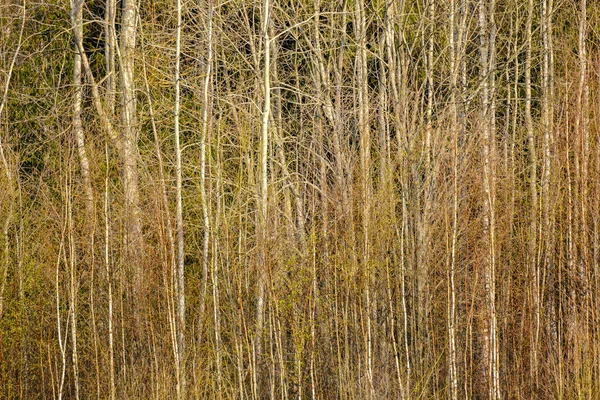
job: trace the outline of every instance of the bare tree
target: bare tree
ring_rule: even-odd
[[[532,114],[532,83],[531,79],[532,69],[533,27],[534,4],[533,0],[529,0],[528,4],[526,28],[526,48],[525,71],[525,118],[528,142],[529,164],[529,187],[531,202],[529,220],[530,222],[528,238],[529,237],[528,251],[529,265],[530,272],[533,278],[532,284],[534,319],[534,329],[532,329],[531,366],[532,372],[537,382],[538,370],[538,362],[539,358],[538,351],[540,316],[539,281],[539,272],[537,258],[538,217],[537,160],[536,152],[537,153]]]
[[[7,0],[0,7],[0,187],[0,372],[0,397],[223,398],[539,398],[595,397],[599,373],[597,335],[599,228],[599,127],[595,120],[599,93],[591,63],[600,56],[591,27],[598,24],[599,3],[586,0],[559,2],[549,0],[353,1],[157,2],[72,0],[66,7],[58,0],[36,3]]]
[[[115,364],[115,351],[114,328],[114,321],[113,282],[112,277],[113,273],[112,264],[110,253],[111,230],[110,226],[109,205],[109,176],[106,172],[104,186],[104,202],[103,206],[104,220],[104,261],[107,284],[108,310],[107,318],[108,322],[109,369],[110,400],[116,400]],[[108,166],[108,146],[105,144],[105,161]]]
[[[182,2],[177,0],[176,55],[174,80],[175,92],[174,117],[174,131],[175,153],[176,162],[175,166],[176,182],[176,214],[177,258],[176,269],[175,273],[176,279],[177,313],[177,393],[178,399],[186,399],[185,346],[185,270],[184,261],[185,257],[184,248],[184,235],[183,212],[182,189],[182,163],[180,139],[180,117],[181,101],[180,97],[181,77],[180,69],[181,61],[182,8]],[[135,107],[132,112],[135,116]]]
[[[202,213],[203,230],[202,235],[202,272],[203,276],[201,304],[199,318],[202,319],[204,312],[208,274],[209,252],[210,230],[209,205],[207,195],[207,181],[206,177],[207,171],[206,150],[209,130],[210,118],[210,102],[209,98],[212,75],[213,51],[213,5],[212,0],[209,0],[207,14],[208,23],[206,67],[203,84],[202,100],[203,104],[200,149],[200,190]],[[199,321],[200,326],[203,324]]]
[[[10,245],[9,230],[13,221],[16,197],[13,167],[9,161],[9,156],[7,152],[5,139],[0,133],[0,158],[5,172],[6,180],[7,195],[9,203],[4,222],[2,231],[4,242],[3,251],[2,272],[0,284],[0,321],[2,320],[4,309],[4,295],[7,281],[10,262]],[[0,103],[0,123],[2,120],[3,114],[8,98],[8,94],[16,61],[19,55],[23,41],[23,35],[26,22],[26,2],[22,3],[22,15],[17,44],[17,46],[10,60],[10,64],[7,71],[2,71],[5,73],[4,86]]]
[[[80,381],[79,364],[78,341],[78,304],[79,282],[77,270],[78,269],[77,254],[75,243],[75,233],[73,217],[72,192],[72,177],[68,175],[65,185],[65,192],[66,224],[68,243],[68,259],[65,255],[65,262],[69,267],[69,317],[71,321],[71,355],[73,374],[74,394],[76,399],[78,400],[80,396]]]
[[[481,112],[480,121],[482,132],[483,193],[483,233],[485,246],[484,265],[484,280],[486,296],[486,318],[484,332],[484,348],[489,389],[489,398],[496,399],[501,398],[499,379],[499,370],[497,333],[496,298],[496,245],[494,169],[495,114],[494,103],[495,89],[493,77],[495,73],[495,24],[493,16],[495,11],[495,0],[488,1],[480,0],[479,5],[480,48]]]
[[[143,241],[141,219],[138,170],[137,161],[139,156],[137,144],[139,133],[137,114],[136,88],[134,79],[135,63],[134,53],[136,46],[138,5],[136,0],[123,0],[122,5],[120,40],[119,74],[122,106],[121,111],[121,139],[122,151],[124,196],[125,200],[127,255],[132,271],[135,275],[134,291],[140,295],[144,282],[144,273],[141,263],[142,259]],[[139,295],[136,302],[141,301]]]
[[[554,234],[552,230],[553,208],[551,193],[553,160],[554,118],[554,83],[552,19],[553,9],[553,0],[543,0],[542,5],[541,24],[542,46],[542,80],[541,84],[542,94],[542,118],[543,140],[543,171],[541,179],[542,203],[542,237],[544,241],[543,262],[543,270],[539,274],[547,276],[553,287],[558,277],[553,262]],[[556,294],[554,289],[549,289],[548,298],[544,305],[545,311],[546,331],[548,338],[555,349],[558,339],[557,317],[555,306]],[[544,301],[541,295],[544,291],[545,287],[539,287],[540,301]]]
[[[458,84],[458,64],[457,60],[458,56],[456,34],[456,1],[452,0],[450,6],[449,31],[450,71],[450,102],[452,110],[451,130],[453,138],[453,161],[452,172],[453,176],[452,199],[452,232],[450,261],[448,269],[448,327],[449,357],[448,362],[449,366],[450,396],[451,400],[458,400],[457,346],[456,339],[456,292],[455,277],[457,260],[456,260],[458,233],[458,211],[459,207],[458,190],[458,115],[458,103],[460,96]],[[460,46],[460,39],[457,44]]]
[[[85,138],[82,123],[82,58],[77,47],[75,50],[73,64],[73,85],[74,89],[73,110],[73,130],[79,158],[80,169],[83,180],[83,189],[85,197],[86,217],[91,225],[94,213],[94,198],[90,176],[90,165],[85,146]],[[76,0],[71,0],[71,18],[73,30],[76,37],[81,37],[83,32],[82,17],[82,6],[80,1]]]
[[[361,198],[362,208],[361,212],[362,222],[362,262],[364,289],[366,301],[365,313],[366,325],[365,341],[366,345],[365,355],[368,384],[367,392],[370,398],[375,397],[373,347],[372,294],[371,290],[370,255],[370,227],[372,190],[371,179],[371,131],[370,127],[368,78],[367,51],[367,24],[364,1],[360,0],[355,2],[354,24],[357,46],[355,66],[358,97],[357,110],[358,118],[357,122],[360,139]]]
[[[587,46],[586,46],[588,27],[587,14],[587,0],[580,0],[578,43],[579,69],[579,76],[577,98],[578,109],[576,123],[576,129],[580,142],[580,177],[580,209],[581,231],[579,239],[580,248],[582,253],[577,272],[579,280],[582,284],[583,304],[587,312],[589,305],[587,305],[589,293],[588,272],[586,266],[590,265],[592,257],[589,256],[588,221],[589,218],[587,214],[589,206],[588,191],[589,193],[589,162],[590,154],[589,119],[589,87],[587,73]],[[587,316],[581,319],[586,322],[590,320]]]
[[[264,101],[262,111],[259,151],[259,180],[257,206],[258,262],[256,321],[255,350],[257,362],[260,362],[262,354],[262,339],[264,328],[265,302],[267,278],[267,252],[268,228],[267,224],[268,212],[268,153],[270,132],[269,128],[271,104],[271,79],[270,64],[271,40],[269,36],[271,5],[269,0],[264,0],[262,14],[262,25],[261,32],[263,39],[263,81],[262,79]]]

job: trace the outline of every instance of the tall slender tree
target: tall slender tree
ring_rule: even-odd
[[[176,211],[177,259],[175,275],[176,279],[177,307],[177,358],[178,378],[177,393],[178,399],[182,399],[186,397],[185,341],[185,330],[186,326],[185,309],[185,268],[183,207],[182,184],[183,175],[182,170],[182,162],[180,138],[181,83],[181,46],[182,24],[182,2],[177,0],[177,16],[174,83],[175,91],[174,116],[175,165],[176,183]]]

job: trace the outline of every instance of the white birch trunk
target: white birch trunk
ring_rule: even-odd
[[[494,55],[495,26],[493,15],[495,11],[495,1],[479,0],[480,53],[481,104],[482,146],[483,182],[483,232],[485,247],[484,265],[487,321],[484,324],[484,357],[486,364],[490,399],[501,399],[500,391],[497,334],[495,275],[496,260],[495,241],[495,214],[494,205],[495,201],[494,176],[494,136],[495,130],[494,95],[495,53]]]
[[[589,88],[587,76],[587,50],[586,46],[587,34],[587,0],[580,0],[580,7],[578,49],[579,63],[578,102],[578,116],[576,121],[577,125],[576,130],[580,139],[580,173],[580,206],[581,233],[580,236],[581,258],[578,263],[578,277],[582,285],[583,301],[587,311],[588,283],[586,265],[590,265],[591,259],[589,256],[588,221],[587,211],[588,207],[588,169],[590,145],[589,134],[589,120],[588,116],[589,104]],[[587,321],[586,317],[583,321]]]
[[[94,198],[90,175],[90,165],[85,146],[85,138],[82,123],[82,58],[79,50],[75,48],[73,63],[73,87],[75,92],[73,99],[73,115],[72,120],[74,137],[79,158],[79,163],[85,200],[86,216],[88,224],[91,224],[94,214]],[[71,20],[73,32],[75,37],[82,37],[83,32],[82,11],[82,0],[71,0]]]
[[[119,71],[122,106],[121,111],[121,139],[122,149],[121,153],[123,165],[123,179],[126,221],[126,245],[127,257],[135,277],[133,282],[134,292],[141,295],[140,291],[144,283],[144,274],[141,263],[141,259],[143,252],[143,242],[141,226],[141,218],[137,163],[139,155],[137,145],[138,135],[137,106],[134,77],[134,68],[135,64],[134,55],[137,31],[136,27],[138,6],[136,0],[123,0],[122,5],[120,45],[120,66]]]
[[[15,205],[16,198],[15,187],[16,183],[12,171],[13,167],[9,161],[8,155],[5,147],[5,143],[0,133],[0,156],[6,177],[6,190],[8,193],[7,197],[10,203],[8,212],[6,212],[3,228],[4,249],[1,281],[0,282],[0,322],[4,312],[4,295],[8,276],[9,264],[9,250],[10,244],[9,231],[12,221]],[[2,119],[2,114],[8,99],[8,94],[15,64],[21,48],[26,19],[26,2],[22,3],[22,17],[17,47],[13,55],[7,72],[6,72],[4,85],[0,107],[0,122]]]
[[[456,259],[456,252],[458,232],[458,208],[459,204],[458,197],[458,110],[458,81],[457,58],[456,40],[455,36],[456,30],[455,24],[456,8],[455,0],[451,0],[450,8],[449,35],[450,66],[451,80],[451,105],[452,113],[451,130],[453,138],[453,170],[452,229],[451,252],[450,263],[448,273],[448,327],[449,357],[448,361],[449,365],[450,397],[453,400],[458,400],[458,380],[456,356],[456,292],[455,281]]]
[[[531,370],[537,381],[538,355],[539,313],[539,288],[537,254],[537,239],[538,231],[537,224],[538,216],[537,169],[536,144],[533,127],[532,108],[532,84],[531,80],[532,68],[532,59],[533,37],[532,27],[533,23],[534,5],[533,0],[528,0],[528,7],[526,29],[526,49],[525,72],[525,118],[528,142],[529,162],[529,170],[530,202],[531,206],[530,211],[529,246],[528,253],[530,273],[533,278],[533,296],[534,328],[530,339],[532,343],[530,352],[531,362]]]
[[[210,84],[212,76],[213,42],[213,5],[212,0],[209,0],[208,8],[208,38],[207,63],[203,85],[203,106],[200,149],[200,183],[203,231],[202,236],[202,247],[203,251],[202,258],[202,272],[203,276],[201,305],[199,319],[203,318],[205,303],[206,289],[208,272],[210,223],[208,202],[206,186],[207,186],[206,177],[206,144],[208,139],[209,125],[209,116],[210,104],[209,100]]]
[[[258,263],[257,291],[255,351],[257,362],[260,362],[262,354],[262,338],[264,327],[264,317],[267,275],[267,262],[266,258],[267,244],[268,181],[268,160],[267,160],[269,141],[269,124],[271,103],[270,70],[270,51],[271,39],[269,38],[270,12],[271,6],[269,0],[264,0],[263,7],[262,24],[263,22],[262,30],[264,50],[263,79],[263,90],[264,100],[262,112],[259,152],[259,174],[258,201],[257,207],[258,213],[257,227],[258,241]]]
[[[175,87],[174,122],[174,139],[176,163],[175,167],[176,179],[176,229],[177,259],[175,275],[176,279],[177,313],[177,370],[178,374],[177,385],[177,393],[178,399],[182,399],[186,398],[185,337],[185,309],[184,248],[183,200],[182,199],[182,164],[180,138],[180,79],[182,16],[182,5],[181,0],[177,0],[176,54],[174,83]],[[132,111],[135,116],[135,108]]]
[[[75,231],[73,219],[72,200],[72,191],[71,182],[67,182],[66,196],[67,228],[68,234],[69,256],[68,262],[69,268],[69,316],[71,320],[71,354],[73,374],[74,394],[76,400],[80,399],[79,368],[78,339],[78,295],[79,287],[76,269],[77,268],[75,238]]]
[[[114,325],[113,314],[114,314],[113,297],[112,272],[110,254],[110,230],[109,207],[109,178],[108,169],[105,178],[104,203],[104,260],[108,294],[108,313],[107,317],[108,321],[109,360],[109,374],[110,396],[110,400],[116,400],[115,366],[114,333]],[[105,150],[106,155],[105,160],[108,166],[108,148],[106,145]]]

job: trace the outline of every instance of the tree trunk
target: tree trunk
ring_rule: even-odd
[[[135,302],[139,307],[145,287],[144,279],[145,273],[142,265],[143,245],[137,163],[139,158],[137,143],[139,132],[137,117],[137,110],[136,92],[134,78],[134,68],[135,64],[134,55],[136,43],[136,28],[138,3],[134,0],[123,0],[122,4],[120,56],[120,67],[119,71],[122,100],[121,117],[122,130],[121,134],[123,171],[123,181],[125,204],[126,252],[127,263],[135,277],[132,282],[136,296]]]
[[[495,82],[494,78],[495,70],[495,24],[493,16],[495,9],[495,1],[479,0],[480,55],[481,103],[481,111],[480,122],[482,126],[483,197],[483,236],[485,245],[484,266],[484,280],[486,296],[485,303],[487,321],[484,322],[484,359],[486,363],[489,392],[489,399],[500,399],[499,369],[497,335],[495,270],[496,264],[495,223],[494,152],[495,115],[494,111]]]
[[[90,233],[94,215],[94,198],[90,175],[90,165],[85,146],[85,138],[82,123],[82,58],[77,48],[75,49],[73,64],[73,86],[75,91],[73,101],[73,115],[72,119],[74,136],[79,158],[80,171],[82,178],[82,182],[85,199],[86,218]],[[82,0],[71,0],[71,20],[75,37],[81,37],[83,33],[82,14]]]
[[[182,197],[182,164],[180,138],[180,81],[182,14],[182,5],[181,0],[177,0],[176,56],[174,80],[175,90],[174,119],[174,142],[176,163],[175,167],[176,179],[176,227],[177,259],[175,275],[176,279],[177,313],[177,370],[178,374],[177,385],[177,396],[179,400],[186,398],[185,337],[185,309],[184,244],[183,206]],[[138,206],[132,201],[137,201],[137,195],[132,192],[131,206]],[[134,124],[136,122],[127,115],[124,118]],[[135,117],[135,106],[132,110],[125,110],[126,114],[131,111]],[[132,134],[132,130],[124,129],[126,133]],[[124,85],[124,94],[127,90],[127,85]],[[131,185],[137,185],[137,178]]]
[[[105,102],[108,115],[112,118],[114,114],[115,108],[116,84],[116,68],[115,64],[116,54],[116,34],[115,30],[116,20],[116,0],[105,0],[105,14],[104,29],[105,47],[104,51],[106,74],[106,100]]]
[[[553,200],[551,195],[553,156],[553,142],[554,138],[553,127],[554,112],[553,51],[552,24],[553,0],[543,0],[542,5],[542,17],[541,29],[543,46],[542,81],[542,117],[543,139],[543,170],[541,186],[542,190],[542,237],[544,241],[543,264],[543,270],[540,274],[548,285],[547,299],[540,297],[540,302],[544,301],[546,330],[551,351],[551,355],[558,363],[559,375],[563,373],[562,361],[554,351],[559,349],[558,340],[557,311],[555,307],[557,298],[556,286],[558,275],[554,263]],[[562,385],[564,384],[559,376],[559,394],[563,391]],[[544,293],[546,288],[540,287],[539,292]]]
[[[448,277],[448,309],[447,313],[448,317],[448,351],[449,355],[448,359],[449,381],[449,397],[453,400],[458,400],[458,379],[456,355],[456,291],[455,280],[458,227],[458,210],[459,206],[458,193],[458,109],[457,101],[459,97],[458,80],[456,39],[455,35],[456,31],[455,23],[456,17],[456,7],[455,0],[451,0],[450,8],[449,31],[450,71],[451,87],[450,100],[452,112],[451,131],[453,138],[453,159],[452,172],[453,176],[452,199],[452,232],[450,261],[447,275]]]
[[[530,196],[529,229],[528,258],[529,274],[533,277],[532,281],[533,317],[533,327],[530,339],[532,345],[530,352],[531,364],[530,368],[532,376],[534,377],[536,387],[538,384],[538,378],[539,352],[538,348],[539,338],[540,316],[539,281],[539,267],[537,259],[538,212],[537,169],[536,142],[534,133],[532,113],[532,84],[531,80],[532,70],[532,59],[533,37],[532,29],[534,10],[534,4],[533,0],[528,0],[528,7],[526,29],[526,49],[525,72],[525,118],[527,134],[529,159],[529,188]]]
[[[269,0],[263,0],[262,30],[264,50],[263,79],[263,90],[264,100],[262,112],[259,152],[259,181],[257,205],[258,215],[257,224],[258,250],[257,269],[258,267],[257,287],[256,328],[255,345],[257,362],[260,363],[262,352],[262,338],[264,327],[265,304],[267,277],[267,237],[268,189],[268,167],[269,125],[271,102],[270,50],[271,40],[269,36],[271,4]]]

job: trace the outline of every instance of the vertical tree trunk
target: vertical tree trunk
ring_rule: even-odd
[[[108,115],[112,118],[114,114],[115,108],[116,84],[116,69],[115,65],[116,53],[116,34],[115,30],[116,20],[116,0],[105,0],[105,12],[104,29],[105,45],[104,54],[105,58],[106,78],[106,102],[105,102]]]
[[[73,102],[73,115],[72,120],[74,137],[78,154],[85,198],[86,216],[88,227],[91,233],[91,224],[94,214],[94,202],[90,176],[90,168],[85,146],[85,142],[82,121],[82,57],[80,51],[74,52],[73,69],[73,86],[75,91]],[[77,346],[78,341],[77,328],[77,299],[79,290],[76,269],[76,261],[75,230],[72,219],[71,190],[66,192],[67,202],[69,246],[70,284],[69,296],[71,324],[72,356],[72,365],[74,378],[75,398],[79,399],[80,392],[79,383],[79,366]],[[71,21],[74,37],[82,37],[83,28],[82,21],[82,0],[71,0]]]
[[[2,267],[2,272],[0,276],[0,320],[1,322],[4,312],[4,295],[8,278],[8,275],[10,263],[10,244],[9,229],[10,229],[13,216],[14,205],[13,200],[13,183],[11,179],[11,175],[8,164],[6,161],[2,143],[0,141],[0,157],[4,162],[7,178],[6,185],[10,194],[10,202],[9,209],[4,220],[2,233],[4,245],[3,244],[2,262],[1,269]]]
[[[428,316],[430,311],[429,294],[430,289],[429,285],[430,243],[430,221],[433,198],[434,170],[432,155],[432,148],[434,101],[434,65],[435,33],[436,29],[435,18],[436,2],[432,0],[425,0],[427,12],[425,17],[426,23],[423,28],[423,34],[427,39],[427,50],[425,56],[425,81],[426,88],[425,109],[425,137],[422,156],[424,167],[414,171],[420,175],[414,179],[419,187],[416,197],[419,204],[414,209],[415,216],[418,226],[416,251],[416,259],[417,309],[417,329],[419,333],[419,346],[426,348],[431,344],[427,342],[431,336],[426,332],[429,328]],[[420,364],[426,368],[427,361],[424,357]]]
[[[267,238],[268,186],[268,166],[269,124],[271,103],[270,68],[270,51],[271,39],[269,38],[270,16],[271,5],[269,0],[264,0],[263,7],[262,24],[262,30],[264,50],[263,79],[263,90],[264,100],[262,112],[259,152],[259,181],[257,205],[258,215],[257,225],[258,245],[258,256],[257,265],[258,269],[257,286],[257,301],[256,332],[255,341],[257,362],[260,362],[262,351],[262,336],[264,328],[264,316],[267,276],[267,261],[266,257],[267,247]]]
[[[496,54],[496,41],[497,29],[495,17],[496,7],[496,0],[490,0],[489,11],[490,30],[489,35],[489,62],[487,74],[490,82],[490,107],[489,111],[490,131],[489,142],[491,161],[489,166],[490,206],[490,265],[489,281],[490,335],[492,341],[490,350],[492,383],[492,398],[497,399],[501,399],[500,370],[499,352],[500,346],[498,342],[499,335],[497,324],[497,310],[496,267],[497,261],[496,246],[496,177],[495,166],[497,154],[496,145],[496,71],[497,67]]]
[[[114,335],[113,306],[113,289],[112,272],[110,254],[110,230],[109,207],[109,176],[107,167],[107,172],[105,176],[104,205],[104,258],[105,270],[108,290],[108,313],[107,317],[108,321],[109,362],[109,374],[110,396],[110,400],[116,400],[115,365]],[[108,164],[108,148],[106,144],[105,151],[106,156],[105,160],[107,166]]]
[[[0,278],[0,322],[4,312],[4,296],[8,275],[10,260],[9,252],[10,244],[9,231],[12,221],[15,206],[16,196],[15,190],[16,184],[12,170],[14,169],[10,164],[4,139],[0,133],[0,156],[6,177],[6,189],[8,201],[10,202],[9,207],[3,226],[4,252],[3,257],[2,274]],[[16,61],[20,53],[26,21],[26,5],[23,1],[22,8],[22,17],[17,47],[13,55],[7,73],[6,71],[4,86],[0,103],[0,121],[2,121],[2,114],[8,99],[8,94]]]
[[[453,195],[452,200],[452,231],[450,265],[448,271],[448,342],[449,344],[448,349],[449,355],[448,359],[449,381],[449,397],[453,400],[458,400],[458,378],[456,356],[456,290],[455,281],[456,259],[456,252],[458,232],[458,209],[459,205],[458,196],[458,107],[458,84],[457,53],[455,33],[456,7],[455,0],[451,0],[450,8],[449,31],[450,71],[451,88],[450,99],[452,114],[451,127],[451,131],[453,138],[453,186],[452,191]]]
[[[358,97],[358,127],[360,138],[360,158],[361,174],[362,232],[363,236],[362,251],[362,263],[364,288],[366,300],[366,341],[365,358],[368,383],[368,391],[370,399],[375,396],[375,387],[373,381],[373,339],[371,311],[372,294],[371,287],[369,232],[370,218],[370,202],[372,194],[371,179],[371,136],[369,112],[369,97],[367,77],[367,24],[365,14],[365,3],[361,0],[355,2],[355,17],[354,22],[357,47],[355,64],[356,68],[356,77]]]
[[[176,227],[177,259],[175,275],[176,279],[177,313],[177,395],[180,400],[186,398],[185,349],[185,297],[184,260],[185,256],[184,249],[184,235],[183,214],[182,191],[182,164],[180,140],[180,78],[182,15],[182,5],[181,0],[177,0],[176,54],[174,83],[175,87],[174,122],[174,138],[176,165],[175,164],[176,182]],[[135,107],[132,111],[135,116]]]
[[[212,260],[212,272],[211,270],[213,293],[213,300],[214,330],[217,384],[218,399],[222,398],[221,394],[223,391],[224,380],[223,373],[223,343],[221,329],[221,308],[220,297],[219,274],[219,264],[220,262],[218,249],[222,203],[223,184],[222,167],[222,148],[218,137],[216,145],[217,149],[215,162],[216,176],[216,181],[215,190],[217,194],[216,207],[213,227],[214,225]],[[209,10],[208,14],[209,22],[209,45],[211,49],[208,53],[212,53],[212,31],[213,5],[212,0],[209,0]],[[209,54],[209,60],[212,55]]]
[[[70,173],[68,171],[65,186],[65,197],[66,225],[68,241],[68,262],[65,257],[65,262],[69,267],[69,317],[71,321],[71,358],[73,374],[73,382],[75,399],[78,400],[80,396],[79,365],[78,340],[78,301],[79,281],[77,271],[77,253],[75,243],[75,231],[73,218],[72,199],[72,183]]]
[[[589,290],[586,265],[590,265],[592,257],[590,257],[588,233],[588,217],[587,212],[589,203],[588,194],[588,190],[589,139],[589,88],[587,76],[587,51],[586,47],[587,33],[587,0],[580,0],[579,34],[578,45],[579,67],[578,97],[577,106],[578,110],[577,115],[577,132],[580,142],[580,188],[579,192],[580,198],[580,209],[581,231],[579,239],[579,244],[581,249],[580,260],[578,260],[578,279],[581,283],[582,293],[581,306],[587,313],[588,309],[587,299]],[[582,316],[584,324],[587,324],[588,316]],[[587,327],[585,327],[585,332],[587,335]]]
[[[538,347],[539,339],[540,317],[539,278],[539,271],[537,243],[538,231],[538,205],[536,140],[535,139],[532,114],[532,84],[531,80],[532,72],[532,62],[533,34],[532,30],[534,10],[534,4],[533,0],[528,0],[528,6],[526,28],[526,48],[525,71],[525,118],[528,144],[529,162],[529,185],[530,199],[528,245],[528,261],[529,273],[532,278],[532,292],[533,326],[531,331],[530,370],[536,386],[538,385],[538,378],[539,352]]]
[[[122,5],[120,47],[120,66],[119,71],[122,100],[121,117],[122,130],[121,135],[123,171],[123,181],[125,202],[126,226],[126,243],[127,261],[135,277],[133,281],[136,303],[139,307],[144,285],[144,271],[142,266],[143,244],[138,176],[138,149],[137,145],[138,135],[137,106],[134,77],[134,68],[135,64],[134,53],[136,45],[136,30],[138,4],[136,0],[123,0]]]
[[[458,31],[458,43],[459,49],[457,62],[458,78],[458,85],[460,97],[458,113],[458,147],[460,150],[462,145],[467,148],[466,144],[467,134],[467,117],[469,101],[467,99],[467,44],[469,32],[468,29],[468,18],[469,14],[470,0],[460,0],[460,19]],[[472,395],[472,357],[468,357],[472,352],[472,314],[467,307],[465,314],[466,317],[464,335],[465,339],[465,344],[462,356],[464,368],[463,371],[463,382],[464,394],[467,398]]]
[[[554,99],[553,66],[552,21],[553,0],[544,0],[542,4],[542,22],[541,26],[543,47],[542,82],[542,126],[544,134],[543,139],[543,152],[544,160],[542,180],[542,221],[544,245],[544,258],[542,275],[546,277],[544,281],[549,282],[548,297],[544,305],[545,311],[546,330],[550,344],[550,349],[558,349],[558,335],[557,318],[555,306],[556,297],[555,286],[557,275],[553,264],[554,234],[552,225],[553,215],[553,208],[551,194],[552,163],[553,155],[553,122],[554,108],[553,103]],[[544,293],[544,288],[540,286],[540,293]],[[562,373],[562,367],[559,365],[559,373]],[[563,360],[557,360],[560,364]],[[563,384],[561,379],[559,385]],[[540,301],[545,300],[540,297]]]
[[[389,75],[388,79],[390,87],[392,115],[392,125],[395,131],[396,139],[396,155],[393,165],[390,165],[390,173],[398,170],[400,185],[402,189],[401,200],[392,205],[401,209],[401,221],[396,222],[396,234],[400,249],[400,255],[398,276],[399,284],[401,317],[401,330],[392,325],[391,329],[397,329],[398,334],[396,359],[398,366],[398,379],[401,392],[401,398],[409,398],[411,391],[412,362],[409,343],[410,325],[408,311],[408,292],[406,288],[405,250],[404,252],[405,236],[406,202],[404,190],[406,182],[405,163],[406,159],[405,154],[407,139],[406,131],[408,111],[408,96],[407,91],[408,69],[408,58],[405,53],[405,46],[400,44],[404,34],[405,12],[405,2],[402,0],[398,2],[390,2],[386,19],[386,38],[385,43]],[[398,365],[402,363],[402,372]],[[401,363],[401,354],[403,358]]]
[[[435,30],[435,0],[428,0],[427,11],[427,17],[426,17],[428,29],[427,33],[428,39],[426,59],[426,79],[427,89],[426,112],[426,124],[425,149],[425,165],[426,173],[429,174],[431,165],[431,147],[433,124],[433,114],[434,100],[433,96],[434,88],[434,48],[435,42],[434,38]]]
[[[57,396],[59,400],[62,400],[63,396],[63,391],[67,365],[66,358],[66,349],[68,325],[69,317],[66,321],[64,331],[63,330],[61,312],[62,307],[60,293],[60,267],[62,260],[64,244],[64,226],[63,228],[55,269],[55,296],[56,310],[57,332],[57,339],[60,352],[60,361],[61,367],[60,378],[58,381]],[[63,331],[65,336],[63,340]]]
[[[94,217],[94,198],[90,175],[90,165],[86,150],[84,133],[82,123],[82,58],[76,46],[73,61],[73,87],[74,89],[72,127],[79,158],[80,171],[82,178],[82,182],[85,199],[86,217],[89,229],[90,228]],[[71,0],[71,22],[75,37],[81,37],[83,33],[82,10],[82,0]]]
[[[207,195],[206,166],[206,151],[209,129],[209,119],[210,103],[209,98],[212,75],[213,43],[213,1],[209,0],[207,14],[208,14],[207,55],[207,61],[205,74],[203,84],[203,104],[201,133],[200,152],[200,192],[201,200],[203,230],[202,235],[202,286],[200,311],[198,317],[198,322],[202,330],[202,319],[204,314],[208,276],[210,227],[209,208]]]
[[[495,56],[494,52],[495,26],[493,15],[495,11],[495,1],[479,0],[480,55],[481,103],[482,147],[483,179],[483,233],[485,246],[484,265],[484,280],[486,296],[486,313],[487,320],[484,324],[484,354],[487,366],[487,373],[490,399],[500,399],[499,371],[498,358],[496,303],[495,276],[496,257],[495,228],[494,147],[495,120],[494,109],[494,92]]]

